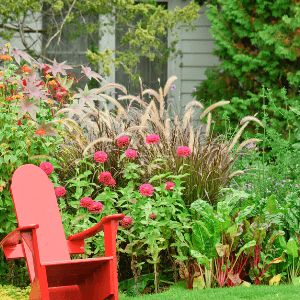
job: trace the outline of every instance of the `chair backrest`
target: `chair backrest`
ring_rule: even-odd
[[[25,164],[16,169],[12,177],[12,183],[10,188],[14,204],[18,225],[19,226],[23,226],[33,224],[38,224],[37,235],[41,263],[44,262],[70,260],[70,256],[62,223],[58,205],[53,184],[49,179],[46,173],[40,167],[30,164]]]

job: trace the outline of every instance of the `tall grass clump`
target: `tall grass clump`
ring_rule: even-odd
[[[118,165],[122,152],[116,141],[122,136],[129,136],[131,141],[130,147],[139,153],[138,160],[140,165],[144,167],[142,176],[140,177],[141,183],[146,182],[155,175],[159,176],[166,173],[177,175],[181,174],[185,181],[184,202],[189,205],[198,198],[208,201],[215,206],[220,196],[219,190],[227,184],[233,176],[244,174],[243,170],[231,171],[243,147],[252,142],[259,142],[259,139],[250,139],[245,141],[236,149],[238,141],[245,127],[252,121],[262,126],[261,122],[253,116],[249,116],[242,119],[237,134],[231,140],[227,140],[225,135],[217,135],[211,131],[212,111],[216,108],[229,104],[229,101],[221,101],[210,106],[202,112],[203,106],[197,101],[190,102],[185,108],[185,112],[181,117],[172,110],[170,105],[165,105],[164,99],[173,81],[177,79],[176,76],[172,76],[165,85],[164,89],[160,88],[158,92],[151,89],[143,90],[141,84],[141,95],[149,94],[153,96],[149,104],[139,98],[128,94],[123,86],[116,84],[110,84],[94,91],[94,99],[100,101],[102,108],[97,107],[90,101],[85,101],[82,97],[67,108],[57,111],[56,115],[68,113],[70,119],[75,115],[77,126],[85,126],[87,134],[79,133],[75,135],[66,135],[66,142],[57,153],[57,157],[60,157],[63,165],[60,175],[63,181],[75,176],[76,164],[85,157],[92,163],[92,153],[103,151],[107,153],[113,153],[113,157],[106,167],[116,179],[117,184],[121,186],[125,184],[120,172],[122,168]],[[102,92],[109,88],[117,88],[124,92],[125,96],[119,95],[118,100]],[[192,125],[193,117],[201,110],[200,120],[207,116],[207,124],[203,124],[198,127]],[[160,143],[149,145],[145,143],[146,137],[154,134],[160,137]],[[183,146],[190,147],[191,155],[184,157],[177,155],[177,149]],[[80,172],[92,169],[86,164],[80,166]],[[107,101],[116,106],[113,111],[108,109]],[[124,100],[130,100],[129,105],[124,105]],[[95,185],[97,176],[93,176]],[[132,105],[135,100],[136,105]]]

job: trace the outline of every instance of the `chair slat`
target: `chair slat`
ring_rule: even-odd
[[[19,167],[13,174],[11,187],[10,187],[19,226],[24,226],[30,224],[38,224],[37,235],[41,262],[66,260],[70,260],[70,256],[62,223],[58,205],[53,185],[44,171],[36,165],[26,164]]]

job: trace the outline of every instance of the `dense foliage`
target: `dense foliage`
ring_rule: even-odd
[[[273,107],[288,109],[299,100],[297,93],[299,81],[300,32],[299,5],[298,1],[286,0],[282,1],[238,0],[229,1],[218,0],[206,5],[209,9],[205,13],[212,24],[210,32],[216,40],[215,45],[218,49],[212,53],[220,58],[221,64],[217,67],[206,69],[207,80],[202,81],[193,94],[200,101],[205,100],[205,107],[222,100],[231,100],[231,105],[226,107],[225,111],[218,111],[215,117],[216,124],[215,129],[220,132],[225,132],[225,124],[220,120],[228,118],[232,127],[235,128],[240,118],[245,115],[253,115],[258,112],[257,118],[262,118],[263,99],[261,92],[262,85],[272,89],[274,101],[274,106],[268,105],[269,125],[288,139],[288,124],[297,127],[295,117],[286,125],[285,119],[280,112]],[[281,90],[284,86],[286,90],[286,99],[282,97]],[[255,133],[255,127],[251,126],[245,131]],[[269,104],[266,98],[265,106]]]

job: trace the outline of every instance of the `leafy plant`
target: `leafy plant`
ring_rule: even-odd
[[[298,67],[300,54],[298,50],[300,46],[298,16],[298,2],[288,0],[272,3],[271,9],[267,8],[262,1],[232,0],[234,1],[218,1],[208,4],[207,17],[212,22],[211,33],[215,39],[218,49],[213,51],[214,55],[218,56],[221,63],[216,69],[209,69],[205,72],[208,78],[199,85],[193,94],[199,101],[206,100],[205,107],[223,100],[231,100],[231,105],[225,108],[226,115],[230,121],[230,125],[234,130],[240,118],[245,115],[253,115],[263,109],[263,105],[268,105],[268,102],[263,103],[261,88],[262,84],[268,88],[272,88],[275,106],[278,108],[285,107],[288,114],[288,108],[294,105],[299,98],[297,94],[297,88],[299,84],[299,78]],[[284,117],[270,105],[267,110],[269,121],[276,132],[284,134],[286,140],[289,136]],[[218,111],[215,118],[217,131],[224,133],[229,122],[220,122],[223,118],[223,112]],[[245,130],[252,133],[248,135],[252,137],[257,132],[254,126],[250,126]],[[284,101],[281,92],[282,87],[286,89],[288,95]],[[291,125],[296,125],[293,119]]]

